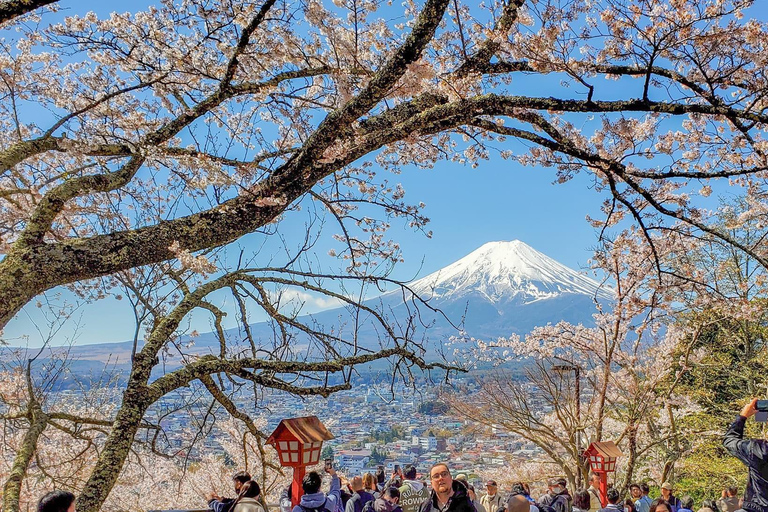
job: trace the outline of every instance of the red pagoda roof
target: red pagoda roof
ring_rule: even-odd
[[[624,455],[623,453],[617,446],[613,441],[605,441],[603,442],[592,442],[585,452],[585,453],[589,453],[593,451],[593,450],[604,457],[610,457],[614,458],[619,457]]]
[[[274,444],[279,440],[285,440],[287,435],[302,442],[313,442],[329,440],[335,438],[315,415],[297,418],[283,419],[267,440],[267,444]]]

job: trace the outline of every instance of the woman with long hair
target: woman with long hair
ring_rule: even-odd
[[[237,497],[233,502],[230,508],[230,512],[265,512],[258,500],[260,493],[260,488],[258,483],[254,480],[249,480],[243,484]]]
[[[372,473],[365,473],[362,478],[363,482],[363,487],[365,491],[371,494],[376,498],[380,497],[380,493],[378,489],[376,478]]]
[[[590,493],[586,490],[583,490],[576,492],[573,498],[573,506],[572,508],[573,512],[588,512],[590,509]]]

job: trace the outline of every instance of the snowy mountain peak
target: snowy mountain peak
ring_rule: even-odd
[[[441,300],[468,300],[472,297],[482,297],[496,305],[512,302],[523,304],[567,294],[587,295],[602,300],[611,300],[612,291],[584,275],[569,268],[518,240],[489,242],[452,264],[413,283],[412,288],[421,295]]]

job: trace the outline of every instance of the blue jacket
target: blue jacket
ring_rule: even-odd
[[[329,512],[334,512],[341,511],[340,480],[338,476],[334,475],[331,480],[330,489],[327,495],[322,492],[302,495],[299,505],[293,507],[292,512],[303,512],[308,509],[324,509]]]
[[[638,512],[649,512],[650,507],[652,500],[646,495],[644,495],[635,502],[635,507]]]
[[[229,512],[230,509],[235,499],[228,498],[224,498],[220,500],[213,499],[208,502],[208,507],[214,512]]]
[[[680,499],[675,496],[671,494],[670,493],[669,499],[666,501],[668,502],[670,506],[671,512],[679,512],[679,511],[682,507],[682,505]]]

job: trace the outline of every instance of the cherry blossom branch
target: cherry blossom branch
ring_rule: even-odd
[[[498,19],[490,37],[483,42],[473,56],[467,59],[459,68],[456,72],[456,76],[460,78],[466,76],[472,71],[484,72],[490,67],[494,65],[490,61],[497,53],[501,47],[501,38],[506,39],[509,32],[517,20],[519,8],[525,3],[525,0],[508,0],[504,5],[500,18]]]
[[[27,413],[30,425],[26,431],[14,458],[8,477],[3,487],[2,509],[9,512],[20,512],[19,502],[22,483],[31,460],[37,451],[37,447],[40,437],[45,429],[49,419],[43,410],[36,396],[31,375],[31,367],[32,359],[26,364],[25,374],[27,385]]]
[[[283,82],[300,78],[307,78],[329,73],[333,70],[325,65],[320,67],[280,72],[271,78],[260,82],[245,82],[237,84],[230,84],[225,91],[219,90],[156,130],[134,144],[86,144],[79,151],[88,156],[129,156],[136,153],[137,148],[158,146],[167,141],[192,122],[229,99],[244,95],[255,94],[277,86]],[[65,152],[72,151],[71,146],[73,141],[65,137],[55,137],[51,133],[37,138],[19,142],[0,152],[0,169],[9,169],[27,159],[48,151],[58,151]],[[48,131],[50,132],[61,126],[60,120]],[[97,106],[99,101],[91,106]],[[65,118],[69,119],[73,113]]]
[[[221,82],[221,88],[226,89],[230,84],[233,79],[238,66],[238,59],[245,51],[251,36],[261,24],[269,11],[274,4],[276,0],[266,0],[256,15],[251,20],[247,26],[243,28],[240,38],[227,65],[227,67]]]
[[[279,467],[267,459],[262,442],[267,439],[267,435],[259,430],[249,415],[239,409],[236,404],[232,401],[214,381],[210,375],[205,375],[199,379],[205,386],[216,401],[228,412],[230,416],[239,420],[246,426],[247,430],[257,441],[261,458],[261,462],[264,470],[280,471]]]
[[[361,92],[339,109],[329,114],[306,141],[301,152],[288,162],[281,173],[291,173],[311,166],[333,142],[358,118],[367,112],[383,99],[391,88],[405,73],[409,65],[416,61],[432,39],[448,4],[449,0],[428,0],[418,16],[412,30],[403,44],[396,49],[384,65],[376,73]]]
[[[173,390],[186,385],[202,376],[224,373],[237,375],[246,370],[249,379],[260,384],[300,395],[311,395],[330,396],[336,389],[323,386],[313,387],[293,386],[273,376],[283,374],[336,373],[343,372],[352,367],[378,360],[395,358],[404,360],[423,370],[439,369],[447,371],[463,371],[453,366],[438,362],[427,363],[408,349],[401,347],[394,347],[367,354],[360,354],[327,361],[289,361],[267,360],[256,358],[221,359],[215,356],[204,356],[189,364],[157,379],[148,386],[149,396],[155,400]],[[341,390],[350,388],[348,383],[337,389]],[[255,371],[265,372],[260,374],[252,373]]]

